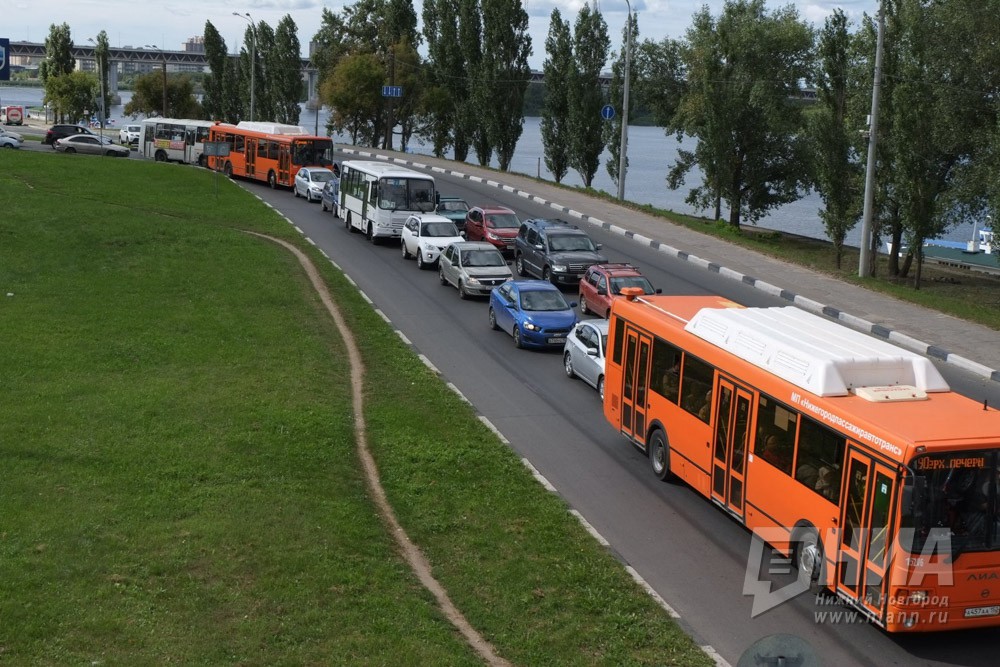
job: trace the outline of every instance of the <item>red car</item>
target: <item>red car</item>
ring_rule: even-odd
[[[579,282],[579,298],[581,310],[584,314],[593,313],[607,318],[610,312],[612,299],[617,298],[623,287],[640,287],[646,295],[661,293],[662,289],[654,289],[649,280],[641,274],[634,265],[620,263],[593,264]]]
[[[468,241],[484,241],[490,243],[503,253],[510,254],[513,250],[520,225],[517,215],[510,209],[503,207],[472,207],[467,213],[465,221],[465,233]]]

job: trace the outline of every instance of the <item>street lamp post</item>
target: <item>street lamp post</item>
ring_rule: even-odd
[[[254,121],[255,99],[255,87],[256,35],[254,22],[249,13],[232,12],[233,15],[248,21],[251,29],[251,70],[250,93],[250,121]]]
[[[872,276],[872,259],[871,254],[875,180],[878,134],[878,119],[884,34],[885,29],[884,8],[880,3],[877,35],[871,110],[869,129],[865,185],[858,275],[862,278]],[[894,247],[890,251],[898,254],[899,249]]]
[[[626,174],[627,170],[627,155],[629,108],[630,62],[632,23],[632,13],[630,1],[626,0],[628,11],[626,36],[624,78],[620,144],[618,162],[618,200],[624,200]]]
[[[100,118],[99,131],[102,143],[103,145],[103,132],[106,118],[105,107],[106,102],[105,98],[104,75],[101,60],[95,49],[95,59],[98,71],[100,86],[100,93],[99,108]],[[92,38],[88,38],[89,41],[95,44],[95,48],[100,45]]]
[[[168,117],[167,100],[168,99],[167,92],[166,59],[165,53],[161,48],[155,45],[146,45],[146,48],[151,48],[160,52],[162,59],[162,117]]]

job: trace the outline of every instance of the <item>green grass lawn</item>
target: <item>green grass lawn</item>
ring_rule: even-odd
[[[4,463],[0,509],[0,659],[15,664],[300,664],[445,665],[480,664],[402,561],[367,495],[353,441],[346,359],[340,338],[294,258],[285,249],[240,232],[251,229],[292,240],[314,258],[358,337],[367,366],[367,412],[371,446],[401,522],[424,551],[457,605],[503,656],[519,664],[711,664],[708,659],[581,528],[560,499],[544,491],[466,405],[425,368],[334,268],[271,210],[241,190],[205,171],[172,165],[15,151],[5,154],[0,180],[0,376],[4,392],[0,445]]]

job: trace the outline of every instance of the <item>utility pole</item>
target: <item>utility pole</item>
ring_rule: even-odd
[[[102,65],[101,56],[98,52],[99,49],[95,49],[95,60],[97,67],[100,85],[100,95],[99,106],[100,120],[99,131],[102,145],[103,143],[103,132],[105,125],[106,114],[105,109],[106,99],[105,95],[104,74],[104,69]],[[88,38],[89,41],[95,44],[95,47],[100,47],[99,43],[92,38]]]
[[[384,143],[384,150],[393,150],[393,130],[394,126],[393,113],[393,97],[390,96],[386,98],[387,106],[387,114],[386,129]],[[395,66],[395,57],[394,50],[390,51],[390,86],[395,86],[394,76]]]
[[[872,225],[874,198],[874,185],[876,153],[878,134],[878,118],[884,33],[884,5],[880,3],[874,74],[871,113],[869,127],[869,139],[866,172],[860,254],[858,277],[870,277],[872,270]],[[890,252],[898,252],[899,248],[892,248]]]
[[[623,103],[622,107],[621,130],[618,163],[618,200],[624,200],[625,192],[625,181],[627,170],[627,154],[629,111],[630,61],[632,26],[632,13],[630,0],[626,0],[628,11],[626,30],[625,63],[624,70]]]

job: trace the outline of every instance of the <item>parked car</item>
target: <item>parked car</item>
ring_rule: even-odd
[[[12,138],[21,143],[23,143],[23,137],[20,133],[12,131],[0,126],[0,137],[6,136]]]
[[[488,243],[478,242],[457,242],[449,245],[439,259],[439,278],[442,285],[454,285],[458,290],[460,298],[465,299],[473,295],[488,295],[493,288],[513,278],[512,273],[507,262],[497,249]]]
[[[517,234],[521,223],[514,211],[504,207],[472,207],[466,216],[465,225],[465,231],[467,240],[484,241],[492,244],[503,253],[513,254]]]
[[[453,222],[439,215],[433,214],[410,215],[402,227],[401,234],[401,245],[403,258],[408,259],[412,256],[416,256],[417,265],[421,270],[430,267],[437,263],[441,253],[450,245],[464,240]]]
[[[459,231],[464,231],[466,216],[470,208],[467,202],[463,199],[451,196],[442,196],[438,198],[435,209],[435,213],[447,218],[456,224]]]
[[[125,145],[138,144],[141,128],[141,126],[137,124],[129,124],[122,127],[119,132],[119,139],[121,144]]]
[[[21,148],[23,141],[19,136],[16,138],[8,134],[2,134],[0,137],[0,148],[9,149]]]
[[[339,217],[338,210],[339,200],[339,178],[335,176],[327,181],[323,188],[321,195],[321,203],[323,211],[332,211],[334,218]]]
[[[595,244],[585,232],[563,220],[529,219],[521,224],[516,240],[514,253],[515,269],[519,276],[533,275],[556,284],[577,284],[590,266],[608,262],[607,258],[599,253],[600,244]]]
[[[298,170],[294,179],[293,186],[293,194],[297,197],[301,196],[306,198],[308,202],[317,201],[321,201],[323,190],[327,182],[331,180],[334,176],[332,171],[328,168],[316,167],[303,167]]]
[[[52,147],[57,151],[67,153],[76,153],[98,155],[105,155],[113,157],[128,157],[130,153],[130,148],[114,144],[106,136],[102,142],[101,137],[91,134],[81,134],[57,139]]]
[[[567,337],[577,320],[574,303],[568,303],[560,290],[549,282],[537,280],[518,281],[510,280],[491,291],[489,310],[489,321],[491,328],[503,330],[512,336],[517,347],[550,348],[564,346]]]
[[[41,143],[55,147],[55,142],[60,139],[76,135],[87,135],[98,136],[87,127],[82,125],[58,124],[48,129]]]
[[[625,263],[609,263],[594,265],[588,268],[579,285],[580,308],[584,314],[593,313],[608,318],[613,298],[619,298],[623,287],[637,287],[643,290],[643,294],[649,295],[662,293],[662,289],[654,288],[650,282],[635,266]]]
[[[566,340],[563,354],[564,370],[569,378],[578,377],[597,389],[600,399],[604,399],[604,383],[605,361],[609,324],[607,320],[595,319],[578,322]]]

